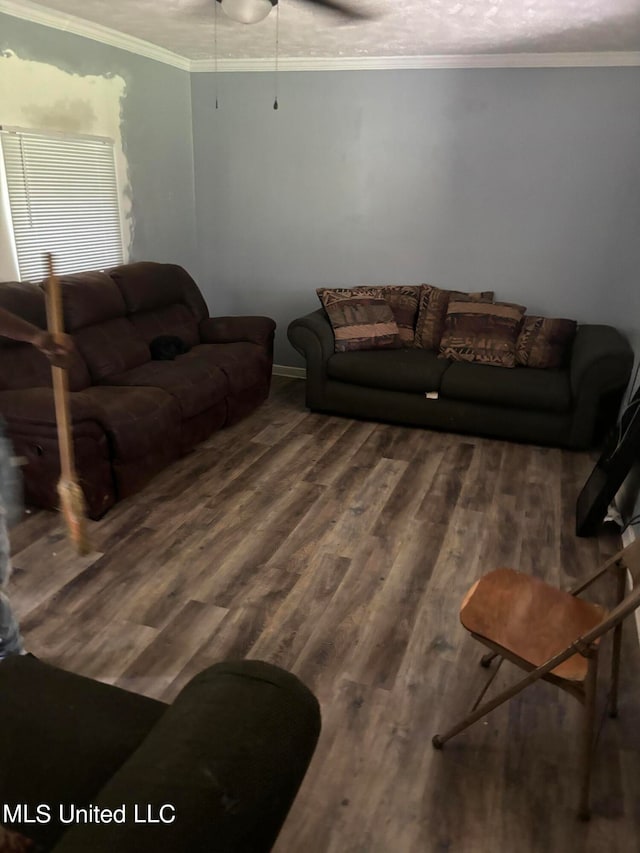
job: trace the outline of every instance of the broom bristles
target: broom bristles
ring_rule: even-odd
[[[91,548],[86,528],[86,506],[83,491],[75,481],[61,479],[58,483],[58,492],[60,499],[60,505],[71,539],[80,555],[88,554]]]

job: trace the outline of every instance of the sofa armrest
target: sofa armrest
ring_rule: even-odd
[[[629,380],[633,364],[633,354],[630,344],[617,329],[606,325],[580,325],[577,331],[571,353],[570,376],[572,393],[575,399],[588,388],[590,393],[596,392],[601,393],[625,387]]]
[[[333,330],[323,309],[319,309],[309,314],[294,320],[288,326],[288,338],[293,347],[306,359],[306,406],[312,410],[322,410],[325,396],[325,386],[327,379],[327,362],[334,353],[335,349],[335,340]]]
[[[274,335],[276,324],[271,318],[260,316],[228,316],[224,317],[207,318],[199,324],[200,338],[203,343],[219,343],[250,342],[264,347],[267,351],[272,352]]]
[[[215,664],[198,675],[184,689],[139,746],[92,802],[100,808],[126,808],[126,823],[74,825],[54,848],[55,853],[113,853],[142,853],[162,851],[230,851],[248,853],[270,850],[292,803],[311,759],[320,729],[320,714],[316,698],[296,677],[272,665],[257,661]],[[146,818],[148,804],[159,821],[159,809],[166,804],[163,815],[168,823],[134,823],[136,803],[139,817]]]
[[[53,389],[45,386],[25,389],[0,391],[0,412],[10,426],[15,429],[22,427],[32,428],[40,426],[56,428],[56,422]],[[80,391],[69,393],[70,416],[72,424],[78,424],[85,421],[100,421],[100,413],[93,401]]]
[[[578,449],[585,449],[592,446],[616,420],[621,398],[630,378],[633,365],[633,352],[626,338],[614,328],[606,325],[583,325],[578,328],[572,349],[569,372],[573,402],[573,415],[569,446]]]
[[[335,337],[331,326],[323,309],[318,309],[291,322],[288,328],[288,339],[297,351],[306,358],[308,370],[310,362],[315,365],[320,362],[325,363],[335,350]]]

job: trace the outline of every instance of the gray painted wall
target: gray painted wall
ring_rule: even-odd
[[[267,74],[192,75],[197,222],[203,287],[215,311],[266,313],[278,321],[276,363],[303,364],[285,339],[289,320],[318,306],[313,288],[368,283],[428,283],[464,289],[494,289],[499,297],[527,305],[530,311],[574,317],[580,321],[605,321],[640,330],[640,322],[629,317],[626,307],[640,268],[640,69],[520,69],[281,73],[279,111],[273,111],[274,76]],[[213,109],[217,85],[221,109]]]
[[[318,306],[313,290],[319,286],[428,281],[446,287],[495,290],[499,298],[522,302],[533,312],[570,316],[582,321],[611,322],[629,333],[640,358],[640,68],[582,69],[288,73],[279,75],[280,109],[273,112],[274,79],[270,74],[190,74],[107,46],[0,14],[0,48],[79,74],[119,74],[128,84],[122,112],[122,130],[132,186],[135,229],[132,258],[179,262],[195,274],[214,313],[265,313],[278,320],[276,363],[303,364],[285,340],[289,320]],[[217,89],[221,109],[213,109]]]
[[[198,276],[197,264],[190,82],[190,73],[83,38],[0,14],[0,50],[10,50],[21,58],[48,63],[68,72],[84,75],[121,75],[126,82],[126,94],[122,107],[122,137],[129,166],[135,227],[131,259],[179,262]],[[0,103],[0,123],[2,119],[2,107]]]

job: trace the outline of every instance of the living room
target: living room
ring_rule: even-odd
[[[614,535],[575,537],[575,501],[599,451],[581,452],[309,413],[304,404],[303,359],[286,338],[289,322],[320,307],[314,290],[370,284],[428,283],[458,291],[495,291],[496,300],[526,305],[529,313],[612,325],[640,349],[639,241],[640,23],[633,3],[609,4],[590,26],[568,13],[549,30],[508,31],[487,61],[478,47],[460,46],[447,61],[399,62],[324,63],[287,62],[284,19],[281,69],[275,79],[270,53],[260,65],[225,54],[229,27],[219,26],[219,57],[197,60],[74,17],[43,5],[0,0],[0,124],[43,131],[108,136],[115,140],[127,260],[181,264],[198,283],[211,315],[263,315],[275,319],[274,384],[268,402],[227,430],[221,430],[90,526],[97,555],[75,557],[54,514],[37,510],[12,532],[15,600],[29,651],[63,668],[167,701],[197,670],[230,657],[260,657],[298,674],[320,699],[324,724],[316,756],[278,842],[280,850],[563,850],[573,844],[588,850],[629,850],[637,827],[637,699],[632,688],[639,655],[627,631],[620,719],[603,727],[594,765],[592,822],[576,824],[578,707],[550,685],[489,717],[437,754],[429,743],[439,726],[463,713],[481,674],[475,648],[458,622],[458,607],[470,584],[483,572],[503,564],[569,586],[616,549]],[[0,236],[0,281],[17,279]]]

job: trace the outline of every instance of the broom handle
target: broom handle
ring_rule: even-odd
[[[68,399],[68,381],[66,368],[52,365],[52,376],[59,447],[60,451],[61,473],[62,478],[66,480],[75,479],[75,470]],[[47,254],[48,278],[46,293],[47,317],[49,331],[56,342],[60,343],[64,331],[63,322],[62,299],[59,280],[54,271],[52,254]]]

